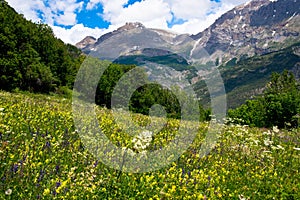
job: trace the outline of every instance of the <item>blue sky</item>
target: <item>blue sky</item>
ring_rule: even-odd
[[[64,42],[74,44],[78,42],[88,35],[98,38],[103,34],[112,31],[128,22],[142,22],[146,27],[166,29],[178,33],[184,33],[195,34],[205,29],[224,13],[236,6],[250,0],[157,0],[7,0],[10,5],[18,12],[23,14],[26,18],[36,22],[42,22],[51,26],[56,36],[62,39]]]

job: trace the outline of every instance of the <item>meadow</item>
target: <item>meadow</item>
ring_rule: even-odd
[[[158,170],[145,173],[136,173],[124,172],[106,166],[90,153],[84,145],[74,125],[72,110],[72,100],[61,97],[33,94],[27,94],[0,92],[0,199],[244,199],[300,199],[300,129],[280,130],[276,127],[268,129],[251,128],[227,122],[221,129],[218,135],[218,141],[207,156],[202,157],[199,152],[199,148],[204,139],[209,123],[189,124],[190,128],[197,130],[196,138],[187,150],[177,159],[170,164]],[[100,126],[110,140],[122,147],[137,151],[136,142],[132,137],[125,134],[116,123],[110,110],[98,107],[97,112]],[[144,150],[151,150],[166,146],[176,136],[176,131],[180,125],[179,120],[169,119],[162,131],[149,140],[147,145],[139,146]],[[132,113],[132,118],[139,124],[149,124],[149,117]]]

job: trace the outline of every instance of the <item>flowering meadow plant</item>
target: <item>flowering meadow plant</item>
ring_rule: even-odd
[[[200,123],[199,127],[194,127],[198,133],[189,149],[171,164],[161,169],[145,173],[129,173],[108,167],[90,153],[87,149],[75,128],[72,117],[70,100],[52,96],[15,94],[0,91],[0,199],[165,199],[300,199],[300,134],[299,129],[282,130],[275,127],[271,129],[261,129],[232,124],[223,125],[218,137],[218,141],[207,156],[202,157],[199,152],[200,147],[204,140],[209,123]],[[96,110],[100,127],[108,138],[123,149],[124,155],[132,156],[161,149],[174,139],[180,124],[178,120],[168,119],[166,124],[160,132],[154,133],[150,131],[142,131],[134,135],[128,135],[117,125],[110,110],[98,107]],[[149,117],[132,113],[133,122],[145,125],[149,124]],[[194,123],[186,122],[183,126],[193,129]],[[158,117],[151,120],[160,120]]]

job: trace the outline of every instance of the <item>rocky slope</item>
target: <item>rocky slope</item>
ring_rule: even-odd
[[[83,50],[84,52],[86,48],[87,51],[89,51],[88,48],[96,43],[97,39],[91,36],[88,36],[86,37],[81,41],[76,44],[76,47]]]
[[[204,31],[196,35],[191,36],[196,40],[198,40],[200,46],[204,47],[212,57],[222,59],[221,61],[227,61],[234,57],[250,57],[256,55],[260,55],[278,50],[287,47],[296,41],[299,41],[300,35],[300,18],[299,14],[300,2],[299,0],[280,0],[276,1],[264,0],[254,0],[252,1],[237,7],[224,14],[212,25]]]

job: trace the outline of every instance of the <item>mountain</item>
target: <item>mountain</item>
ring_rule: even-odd
[[[189,37],[197,41],[199,46],[204,47],[211,56],[211,58],[217,59],[221,62],[225,62],[235,57],[250,57],[256,55],[260,55],[278,50],[289,46],[300,39],[300,35],[299,31],[300,19],[299,12],[300,2],[296,0],[254,0],[239,6],[238,6],[224,14],[218,19],[207,29],[195,35],[179,34],[172,33],[168,31],[156,29],[149,29],[140,23],[128,23],[114,31],[101,36],[95,43],[85,43],[86,39],[75,45],[86,53],[93,51],[104,41],[114,36],[118,35],[127,31],[131,31],[135,29],[146,30],[153,33],[153,42],[165,42],[171,45],[182,43]]]
[[[299,31],[300,19],[299,10],[300,2],[296,0],[254,0],[238,6],[224,14],[205,30],[195,35],[177,34],[164,30],[147,28],[140,23],[127,23],[115,31],[106,34],[100,37],[95,43],[80,47],[80,42],[77,46],[86,53],[99,58],[111,60],[118,63],[127,64],[146,65],[148,76],[155,74],[160,81],[172,76],[181,79],[187,78],[204,104],[209,105],[209,94],[204,81],[208,79],[212,66],[216,65],[221,73],[227,94],[229,107],[235,107],[252,97],[262,92],[272,72],[281,72],[285,69],[291,70],[297,75],[300,71],[299,43],[300,39]],[[155,63],[172,68],[159,73],[150,67],[149,63]],[[196,61],[201,64],[197,68],[189,65]],[[187,85],[183,83],[183,88]]]
[[[85,49],[92,45],[96,43],[97,39],[91,36],[88,36],[86,37],[81,41],[76,44],[76,47],[80,49]]]
[[[188,34],[178,34],[167,31],[166,30],[158,29],[147,28],[142,24],[138,22],[128,22],[123,26],[112,32],[107,33],[98,38],[96,42],[89,42],[91,37],[89,36],[84,39],[76,44],[77,47],[87,54],[90,53],[99,54],[99,55],[112,53],[113,54],[123,53],[127,53],[141,49],[146,48],[165,47],[166,49],[171,47],[173,45],[178,45],[186,42],[192,40]],[[104,51],[103,48],[107,44],[110,48]],[[118,48],[120,48],[123,50],[119,52]],[[111,49],[115,49],[117,52],[113,51],[113,53]],[[110,45],[108,41],[112,43]],[[155,52],[152,53],[156,54]]]
[[[289,46],[300,39],[299,31],[300,19],[299,12],[300,2],[296,0],[279,0],[275,1],[265,0],[254,0],[239,6],[229,11],[216,20],[210,27],[196,35],[191,36],[193,39],[198,40],[200,46],[204,47],[212,57],[210,58],[220,59],[220,62],[225,62],[235,57],[239,58],[244,57],[250,57],[256,55],[260,55],[272,52]]]

